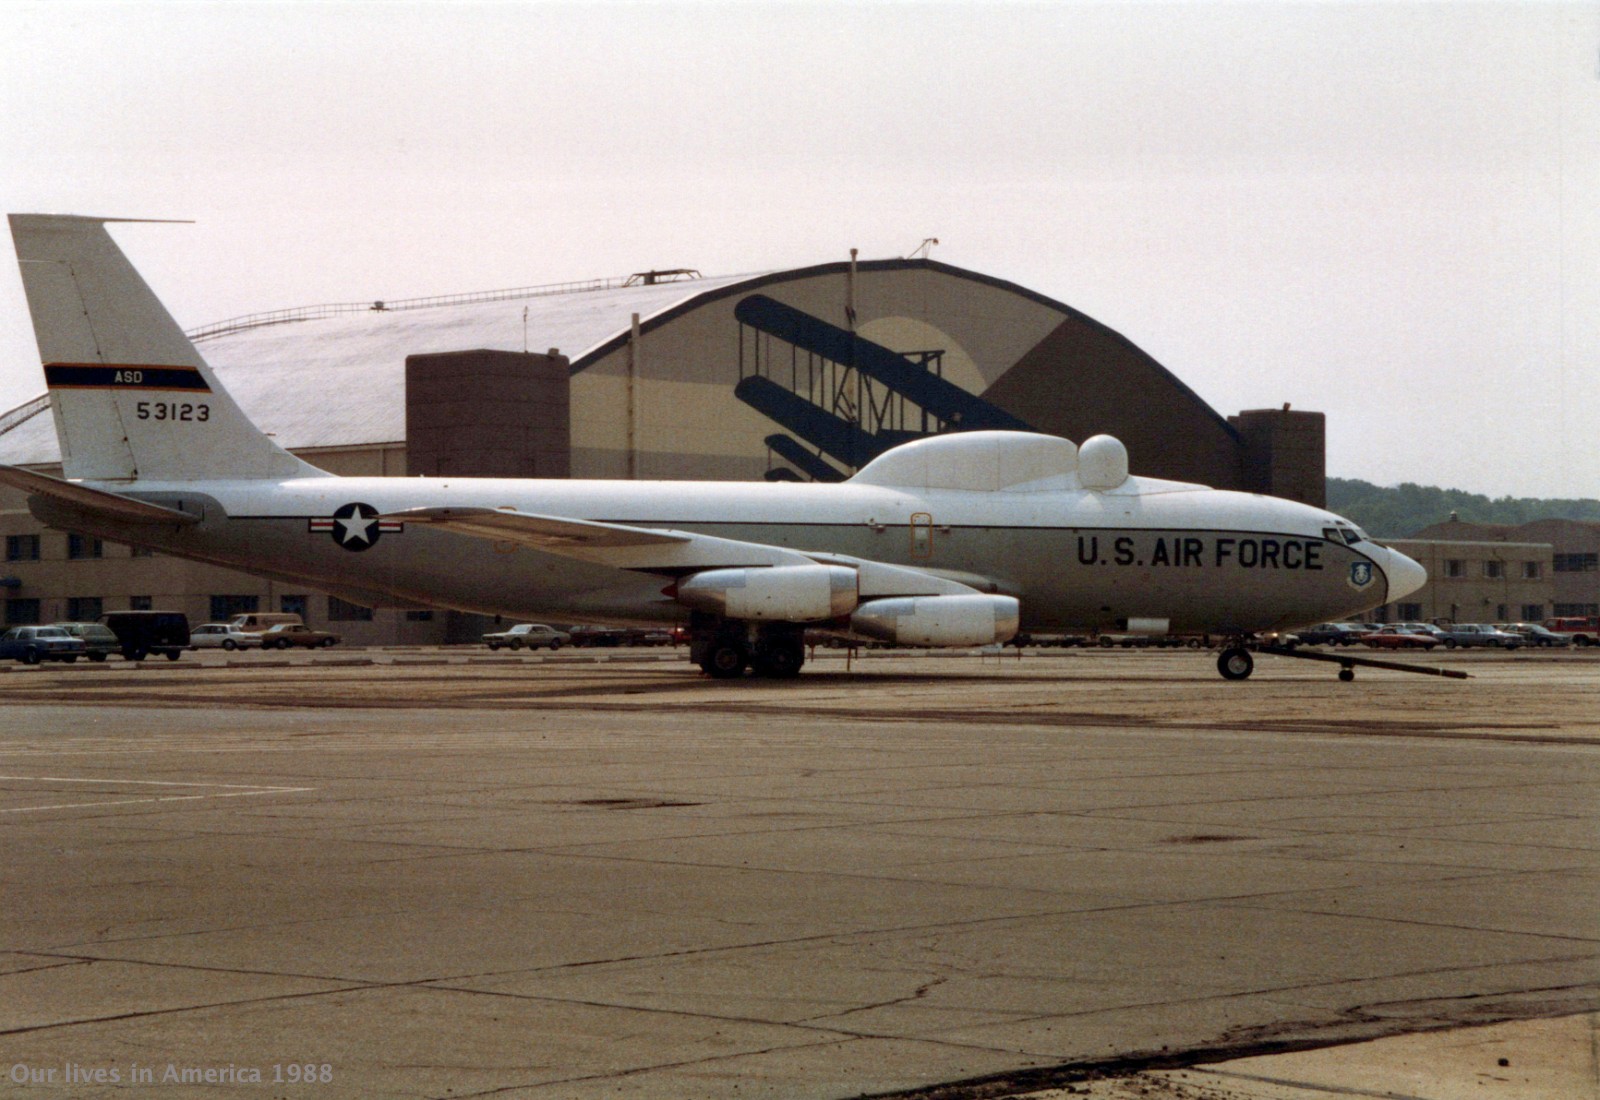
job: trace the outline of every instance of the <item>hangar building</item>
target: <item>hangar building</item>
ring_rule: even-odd
[[[246,413],[289,450],[339,474],[613,478],[837,480],[848,476],[887,447],[932,432],[994,427],[1035,429],[1080,441],[1104,431],[1128,444],[1133,472],[1324,503],[1323,414],[1269,408],[1225,418],[1130,340],[1070,307],[1004,280],[924,259],[854,261],[716,279],[685,270],[645,272],[628,278],[416,300],[313,307],[238,318],[190,333]],[[0,531],[7,544],[0,576],[7,623],[82,619],[129,606],[176,607],[197,623],[245,610],[292,610],[361,644],[422,644],[469,636],[479,626],[452,615],[367,609],[223,569],[150,555],[41,527],[14,490],[0,490]],[[0,461],[55,473],[60,459],[46,396],[0,416]]]

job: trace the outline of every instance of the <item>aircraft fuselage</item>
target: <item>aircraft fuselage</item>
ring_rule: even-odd
[[[202,517],[195,525],[125,524],[38,499],[34,507],[47,522],[322,589],[374,606],[439,606],[510,617],[597,618],[621,622],[682,620],[688,610],[660,591],[674,578],[670,569],[621,576],[610,566],[378,517],[429,506],[496,508],[703,534],[812,553],[837,554],[910,566],[1020,598],[1024,631],[1115,629],[1134,619],[1167,620],[1172,633],[1272,631],[1345,616],[1387,602],[1390,552],[1364,539],[1350,545],[1330,512],[1274,498],[1135,477],[1115,493],[1075,490],[1006,493],[905,489],[853,484],[583,481],[349,477],[158,483],[103,487]]]

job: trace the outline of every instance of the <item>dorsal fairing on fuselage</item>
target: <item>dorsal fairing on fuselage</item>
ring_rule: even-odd
[[[1043,492],[1082,488],[1077,479],[1078,447],[1068,439],[1035,433],[1008,431],[975,431],[932,436],[902,444],[877,457],[848,480],[845,484],[881,486],[910,490],[948,490],[982,492]]]
[[[972,431],[931,436],[900,445],[880,455],[844,484],[893,488],[915,493],[940,491],[1033,494],[1085,491],[1123,496],[1207,490],[1205,485],[1131,476],[1127,448],[1113,436],[1102,434],[1091,437],[1081,447],[1062,437],[1039,433],[1008,431]]]

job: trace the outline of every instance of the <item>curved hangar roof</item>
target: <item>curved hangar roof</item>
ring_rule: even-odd
[[[790,464],[803,476],[843,476],[904,437],[954,426],[1030,428],[1079,440],[1106,431],[1126,441],[1141,473],[1227,485],[1237,479],[1240,440],[1233,428],[1185,385],[1124,337],[1069,307],[1005,281],[924,259],[831,264],[773,273],[578,289],[534,296],[488,295],[413,308],[370,308],[323,317],[236,328],[200,337],[200,349],[248,414],[288,448],[309,450],[404,442],[404,366],[407,355],[482,349],[541,352],[556,347],[571,358],[572,476],[623,476],[626,470],[627,375],[632,354],[636,465],[642,477],[752,478]],[[52,422],[40,400],[0,417],[0,463],[31,465],[59,462]],[[631,349],[631,316],[641,315],[639,346]]]

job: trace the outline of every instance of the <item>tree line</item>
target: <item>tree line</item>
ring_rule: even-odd
[[[1326,478],[1327,507],[1350,519],[1376,538],[1406,538],[1433,524],[1448,521],[1453,511],[1462,522],[1514,525],[1554,518],[1600,522],[1600,499],[1574,499],[1494,498],[1458,490],[1404,483],[1395,487],[1381,487],[1361,479]]]

